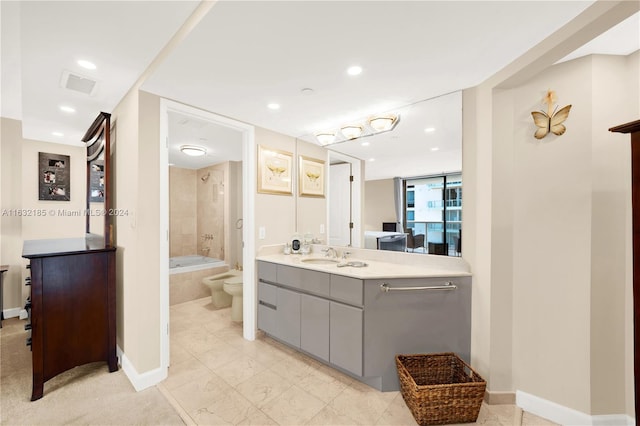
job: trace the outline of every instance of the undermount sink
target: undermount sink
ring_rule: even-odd
[[[339,260],[338,259],[326,258],[307,258],[305,259],[301,259],[301,262],[313,264],[335,264],[339,262]]]

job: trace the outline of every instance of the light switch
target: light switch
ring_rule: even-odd
[[[259,239],[265,239],[266,235],[266,230],[264,226],[260,226],[262,227],[259,227]]]
[[[322,234],[326,233],[325,232],[325,226],[324,224],[320,224],[320,229],[319,233]]]

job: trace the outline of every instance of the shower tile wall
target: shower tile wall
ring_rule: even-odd
[[[197,245],[198,241],[196,216],[197,204],[197,170],[169,167],[169,175],[170,235],[170,257],[199,254]]]
[[[210,257],[230,261],[225,256],[225,207],[228,203],[228,195],[225,189],[227,187],[229,162],[219,164],[200,169],[197,172],[198,179],[197,192],[197,232],[199,236],[197,243],[198,253]],[[203,239],[201,235],[212,235],[213,239]],[[208,175],[209,176],[203,183],[202,178]]]

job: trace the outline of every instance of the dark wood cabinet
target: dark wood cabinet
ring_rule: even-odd
[[[80,365],[92,362],[106,361],[110,372],[117,371],[116,342],[115,262],[115,247],[105,247],[103,237],[88,236],[84,238],[24,241],[23,257],[29,259],[30,278],[26,282],[32,290],[27,304],[30,322],[25,328],[30,329],[31,335],[27,340],[32,350],[33,378],[32,401],[42,397],[44,382],[63,372]]]
[[[631,135],[632,190],[632,216],[633,236],[632,240],[633,248],[633,302],[634,324],[634,369],[635,391],[635,412],[636,424],[640,424],[640,120],[631,122],[608,129],[613,132],[628,133]]]

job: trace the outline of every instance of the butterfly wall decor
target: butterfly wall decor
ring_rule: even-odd
[[[538,128],[534,134],[535,139],[542,139],[550,132],[558,136],[564,134],[567,128],[562,124],[568,117],[572,105],[568,105],[558,110],[557,107],[553,110],[553,105],[556,99],[556,95],[554,91],[548,90],[542,102],[547,104],[547,112],[541,111],[537,111],[531,112],[535,124]]]

